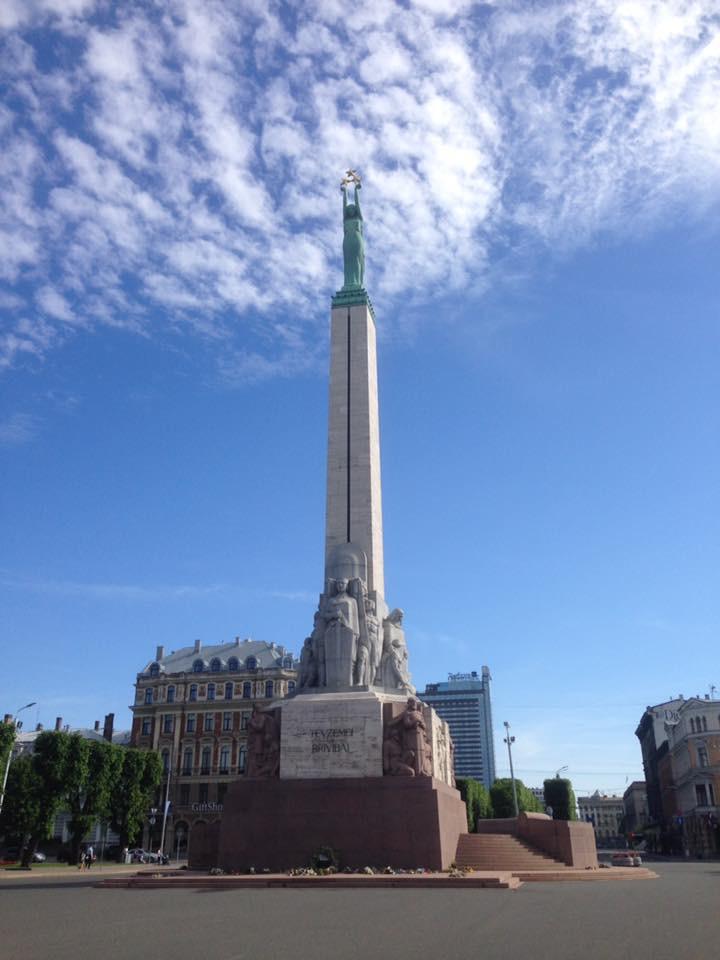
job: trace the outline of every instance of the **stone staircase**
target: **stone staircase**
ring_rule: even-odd
[[[509,871],[516,874],[537,871],[563,871],[568,869],[565,864],[545,854],[534,849],[511,834],[491,834],[465,834],[460,836],[455,861],[459,868],[469,868],[479,871]]]

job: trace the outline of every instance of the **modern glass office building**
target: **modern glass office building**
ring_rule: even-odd
[[[483,666],[481,677],[477,672],[448,674],[448,682],[428,683],[421,700],[433,707],[442,718],[448,722],[455,747],[455,773],[457,777],[472,777],[490,788],[495,779],[495,764],[490,689],[490,672],[488,666]]]

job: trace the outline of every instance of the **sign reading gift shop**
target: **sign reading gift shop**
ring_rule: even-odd
[[[196,802],[191,804],[191,809],[193,813],[222,813],[224,804],[215,802]]]

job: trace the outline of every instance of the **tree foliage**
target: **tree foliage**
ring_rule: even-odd
[[[138,837],[162,776],[161,760],[156,752],[126,749],[123,756],[123,762],[109,802],[109,809],[111,826],[119,835],[121,847],[130,846]]]
[[[0,786],[1,784],[1,779],[4,775],[7,760],[16,736],[16,731],[14,723],[0,722]]]
[[[161,762],[157,753],[122,748],[103,741],[90,741],[76,734],[48,730],[36,737],[33,754],[17,758],[11,763],[0,828],[5,837],[23,846],[23,866],[28,866],[40,840],[49,836],[59,809],[67,809],[70,814],[71,847],[73,856],[77,860],[82,839],[97,820],[108,821],[118,831],[123,846],[137,839],[161,778]]]
[[[506,818],[515,816],[512,788],[512,782],[510,778],[502,778],[495,781],[490,791],[490,798],[494,818]],[[517,794],[519,812],[543,812],[542,804],[530,790],[524,786],[521,780],[516,778],[515,782]]]
[[[484,785],[472,778],[456,778],[456,785],[466,806],[469,833],[477,830],[477,820],[486,819],[492,816],[492,809],[489,792]]]
[[[544,796],[546,804],[553,808],[553,819],[564,820],[577,820],[576,800],[570,779],[556,778],[544,780]]]
[[[67,733],[46,731],[37,737],[31,759],[33,771],[34,802],[27,808],[36,810],[36,815],[33,821],[28,823],[27,833],[30,838],[23,851],[22,866],[28,867],[40,840],[50,835],[55,817],[64,798],[68,767],[70,737]]]
[[[124,749],[104,741],[90,741],[77,734],[70,735],[69,758],[65,788],[65,797],[70,815],[71,849],[71,862],[78,862],[82,839],[90,830],[97,820],[107,820],[110,812],[110,798],[117,784],[122,767]]]

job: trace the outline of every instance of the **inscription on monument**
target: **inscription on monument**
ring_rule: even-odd
[[[286,704],[283,709],[283,731],[281,749],[281,778],[365,777],[382,775],[382,735],[381,704],[376,696],[365,694],[351,694],[328,698],[322,695],[305,697],[300,700]]]

